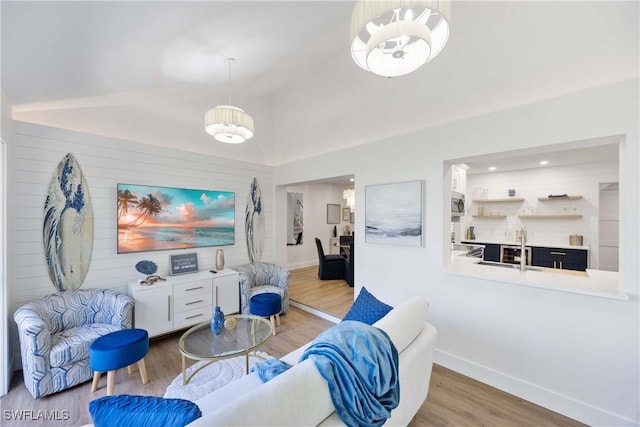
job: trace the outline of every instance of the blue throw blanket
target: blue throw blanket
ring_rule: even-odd
[[[270,381],[270,380],[292,367],[287,363],[278,359],[271,358],[264,361],[258,362],[252,367],[251,372],[256,372],[263,383]]]
[[[301,357],[300,361],[311,358],[322,376],[327,381],[336,412],[342,421],[349,427],[366,426],[382,426],[391,414],[391,410],[398,406],[400,397],[398,362],[398,352],[386,333],[379,329],[361,322],[353,321],[343,321],[319,335],[305,351]]]

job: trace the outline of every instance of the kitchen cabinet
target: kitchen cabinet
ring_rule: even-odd
[[[498,244],[482,244],[485,246],[484,255],[483,259],[486,261],[500,262],[500,245]]]
[[[483,243],[483,242],[472,240],[462,240],[461,243],[465,244],[480,245],[484,246],[483,256],[483,260],[487,261],[500,262],[500,244]]]
[[[531,261],[532,265],[537,266],[569,270],[585,271],[588,266],[588,250],[582,249],[548,248],[550,247],[533,247]]]
[[[211,319],[215,305],[220,307],[224,314],[239,313],[239,281],[237,271],[226,269],[215,274],[207,271],[179,276],[168,277],[165,281],[157,282],[149,286],[144,286],[136,281],[128,284],[128,294],[135,299],[134,312],[134,326],[148,331],[150,337],[159,335],[186,328],[201,322]]]

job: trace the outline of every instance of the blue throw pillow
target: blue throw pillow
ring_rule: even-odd
[[[380,301],[376,298],[363,287],[350,309],[343,319],[343,321],[350,320],[359,321],[371,325],[386,315],[386,314],[394,308]]]
[[[89,405],[89,411],[92,417],[95,427],[144,427],[149,426],[182,427],[203,415],[195,403],[182,399],[169,399],[152,396],[122,395],[113,396],[107,396],[91,401]]]

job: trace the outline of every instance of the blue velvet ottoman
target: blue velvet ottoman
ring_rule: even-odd
[[[107,395],[113,395],[115,386],[115,374],[116,370],[124,367],[128,367],[128,373],[132,374],[132,365],[137,362],[141,378],[143,384],[148,384],[148,379],[144,360],[144,356],[148,353],[149,345],[149,340],[147,331],[142,329],[126,329],[110,333],[95,340],[90,347],[90,367],[94,372],[94,376],[91,391],[93,392],[97,389],[102,371],[107,373]]]
[[[280,323],[280,319],[279,314],[282,308],[282,300],[280,295],[275,293],[260,293],[251,297],[250,302],[250,314],[258,316],[269,317],[272,325],[273,335],[276,335],[276,321],[278,326]]]

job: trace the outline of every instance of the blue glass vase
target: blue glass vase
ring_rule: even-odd
[[[224,326],[224,314],[221,310],[219,306],[216,306],[214,312],[211,323],[211,328],[212,332],[216,335],[219,335],[222,330]]]

